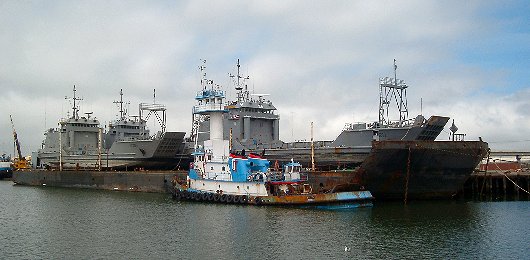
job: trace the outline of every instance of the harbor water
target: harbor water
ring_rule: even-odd
[[[9,181],[0,181],[0,256],[4,259],[364,259],[368,258],[385,259],[389,258],[482,259],[528,259],[530,255],[530,201],[445,201],[411,202],[407,206],[397,202],[375,202],[373,207],[343,211],[213,204],[173,201],[169,195],[161,194],[103,191],[95,190],[18,186]]]

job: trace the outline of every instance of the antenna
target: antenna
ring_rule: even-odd
[[[47,99],[45,96],[45,100],[44,115],[44,124],[46,130],[47,128]]]
[[[420,115],[423,115],[423,111],[422,113],[423,107],[422,98],[420,98]]]
[[[123,106],[123,91],[124,90],[120,89],[120,101],[115,101],[112,103],[119,104],[120,106],[120,111],[119,109],[120,114],[120,118],[118,119],[123,120],[125,120],[125,116]]]
[[[72,108],[73,112],[72,117],[73,119],[77,119],[79,118],[78,114],[79,108],[79,104],[76,104],[76,101],[80,101],[83,99],[76,97],[76,87],[74,84],[73,89],[73,96],[72,98],[73,102],[73,106]],[[67,99],[69,98],[65,96],[65,99]]]
[[[238,58],[236,68],[237,66],[237,75],[235,75],[229,74],[229,77],[234,79],[235,78],[238,80],[234,80],[236,84],[236,85],[235,89],[239,92],[237,94],[238,100],[238,101],[247,100],[249,99],[249,96],[247,84],[246,85],[244,81],[249,79],[249,76],[244,77],[240,75],[240,70],[241,64],[240,66],[240,61]],[[245,84],[245,88],[244,92],[243,89],[242,84]]]
[[[201,81],[201,86],[203,86],[203,89],[206,89],[205,86],[207,80],[206,73],[206,60],[202,59],[201,60],[203,64],[199,66],[199,69],[201,73],[201,78],[200,83]]]

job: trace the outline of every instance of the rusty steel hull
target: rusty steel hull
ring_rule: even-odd
[[[352,191],[350,192],[343,192],[323,193],[294,195],[274,196],[257,197],[250,200],[251,203],[259,205],[318,205],[351,203],[356,204],[370,206],[373,198],[369,191]]]
[[[339,171],[319,171],[309,174],[309,180],[314,188],[329,189],[347,189],[358,186],[370,190],[376,199],[380,200],[411,199],[444,199],[451,198],[461,190],[464,184],[481,160],[486,155],[488,148],[487,143],[480,141],[459,141],[455,142],[447,141],[382,141],[373,143],[372,150],[360,166],[353,170]]]
[[[234,204],[250,205],[277,206],[323,206],[328,209],[343,209],[372,206],[373,197],[369,191],[355,191],[343,192],[321,193],[300,194],[288,195],[255,196],[239,195],[232,195],[204,192],[181,190],[174,189],[172,192],[174,199],[213,203]]]

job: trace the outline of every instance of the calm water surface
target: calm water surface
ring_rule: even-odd
[[[363,208],[347,211],[332,211],[286,208],[207,204],[173,201],[168,195],[38,187],[15,186],[9,181],[0,181],[0,258],[5,259],[166,259],[326,259],[404,258],[530,259],[530,201],[478,202],[461,202],[449,201],[427,202],[413,202],[406,207],[400,203],[376,202],[373,208]]]

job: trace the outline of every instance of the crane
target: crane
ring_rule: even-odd
[[[14,143],[15,146],[18,154],[18,157],[15,157],[13,161],[13,165],[16,170],[23,169],[27,169],[29,168],[27,160],[22,156],[22,153],[20,148],[20,144],[18,138],[13,121],[12,117],[10,114],[10,118],[13,131]]]

